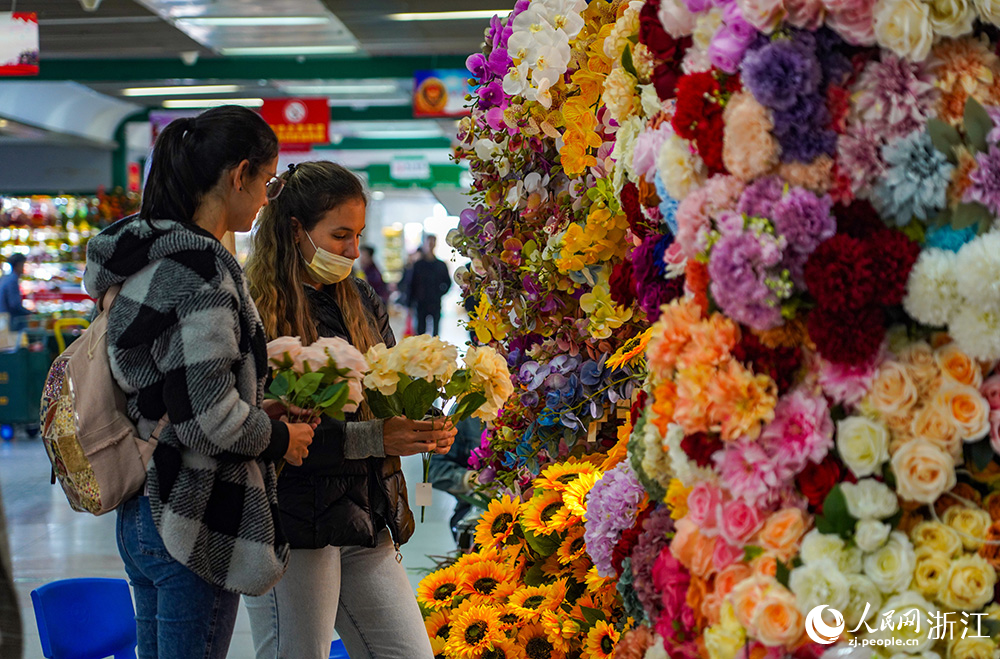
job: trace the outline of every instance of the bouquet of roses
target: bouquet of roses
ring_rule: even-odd
[[[412,420],[422,420],[430,414],[437,399],[454,402],[445,421],[458,422],[474,416],[484,421],[492,421],[514,390],[505,359],[490,347],[470,347],[465,357],[465,368],[458,369],[458,348],[440,339],[427,335],[418,335],[405,338],[392,348],[379,344],[371,348],[366,356],[368,362],[364,381],[367,401],[373,412],[379,418],[402,416]],[[423,454],[423,484],[428,482],[429,454]],[[429,487],[424,487],[421,499],[429,502]]]
[[[321,338],[309,346],[303,346],[299,337],[281,337],[270,342],[267,347],[269,361],[273,369],[273,379],[265,398],[280,401],[289,412],[289,418],[296,422],[314,423],[324,415],[342,421],[347,413],[355,412],[363,399],[362,386],[363,373],[368,368],[363,354],[345,340],[338,338]]]

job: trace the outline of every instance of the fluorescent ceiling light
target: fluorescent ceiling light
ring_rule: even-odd
[[[190,85],[187,86],[136,87],[123,89],[121,95],[129,97],[156,96],[199,94],[214,94],[231,93],[239,91],[240,85]]]
[[[329,17],[321,15],[315,16],[256,16],[234,17],[204,17],[178,18],[178,22],[196,26],[221,27],[255,27],[316,25],[329,23]]]
[[[222,48],[220,53],[224,56],[239,56],[292,55],[333,54],[344,54],[356,52],[358,48],[354,45],[325,45],[323,46],[263,46],[228,48]]]
[[[379,131],[380,130],[365,130],[356,132],[353,136],[363,139],[412,139],[435,138],[445,137],[441,130],[427,130],[413,129],[411,130]]]
[[[177,99],[165,100],[162,104],[165,109],[191,109],[216,107],[226,105],[238,105],[246,107],[261,107],[264,103],[262,98],[236,98],[232,99]]]
[[[457,11],[433,12],[405,13],[396,13],[387,15],[387,19],[395,21],[429,21],[452,20],[478,20],[489,19],[496,15],[505,16],[510,13],[510,9],[499,9],[497,10],[479,10]]]
[[[389,84],[375,84],[369,85],[353,84],[331,85],[309,85],[297,84],[283,86],[282,91],[292,94],[299,94],[303,95],[314,94],[357,94],[361,93],[376,94],[385,94],[394,92],[398,89],[395,85]]]

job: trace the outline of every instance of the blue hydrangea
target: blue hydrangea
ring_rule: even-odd
[[[654,178],[654,184],[658,195],[661,200],[659,207],[663,220],[670,229],[671,234],[676,235],[678,230],[676,218],[676,213],[680,202],[670,197],[658,172]]]
[[[977,234],[977,226],[973,225],[960,230],[956,230],[949,225],[933,226],[927,229],[925,239],[925,248],[937,248],[953,252],[958,252],[961,247],[975,238]]]
[[[871,201],[876,209],[887,223],[902,227],[907,225],[915,217],[921,220],[928,220],[934,217],[945,207],[947,200],[946,195],[954,167],[933,145],[928,133],[918,130],[893,140],[882,148],[882,154],[887,166],[887,171],[874,187]]]

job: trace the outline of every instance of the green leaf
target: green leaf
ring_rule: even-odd
[[[846,499],[838,483],[828,494],[823,505],[823,515],[821,519],[825,520],[826,531],[821,526],[818,518],[817,527],[821,532],[837,534],[845,538],[849,538],[856,524],[857,520],[848,512]]]
[[[758,546],[749,545],[744,547],[744,551],[743,562],[749,562],[753,560],[764,553],[763,548]]]
[[[988,222],[992,222],[992,216],[989,210],[984,206],[978,203],[973,202],[969,203],[960,204],[953,210],[952,225],[956,230],[964,229],[977,223],[981,224],[984,219]]]
[[[976,617],[981,623],[981,629],[976,632],[994,638],[1000,635],[1000,621],[990,618],[988,618],[981,616]]]
[[[983,152],[987,150],[987,136],[994,127],[993,121],[985,109],[973,96],[969,95],[965,106],[963,119],[965,132],[969,143],[973,150]]]
[[[312,396],[317,405],[321,405],[336,397],[341,389],[348,386],[346,382],[343,381],[330,385],[317,392]]]
[[[481,392],[473,392],[468,394],[461,400],[453,414],[456,422],[460,422],[466,420],[486,402],[486,398]]]
[[[469,372],[463,369],[455,372],[451,379],[444,389],[444,398],[454,398],[462,394],[467,390],[470,379]]]
[[[945,155],[950,162],[957,164],[956,148],[962,144],[961,137],[956,129],[948,123],[932,117],[928,122],[927,129],[933,145],[939,151]]]
[[[387,397],[377,390],[371,389],[365,391],[366,400],[375,417],[381,419],[385,419],[402,415],[402,407],[399,401],[398,394]]]
[[[776,572],[775,579],[785,587],[788,587],[790,571],[787,565],[781,561],[776,561]]]
[[[606,623],[607,619],[603,611],[597,609],[584,606],[581,606],[581,612],[586,622],[592,627],[598,623],[604,621]]]
[[[422,420],[428,412],[436,399],[440,396],[440,392],[435,385],[422,379],[415,379],[402,393],[401,399],[405,416],[412,420]]]
[[[635,78],[638,78],[632,55],[631,47],[626,46],[624,49],[622,55],[622,65],[625,70]]]
[[[989,438],[987,438],[977,442],[964,444],[964,449],[967,459],[971,461],[979,471],[985,470],[993,459],[994,453]]]
[[[560,544],[560,542],[557,534],[547,535],[537,535],[530,531],[525,530],[525,538],[530,547],[537,553],[545,558],[556,552]]]
[[[286,396],[291,390],[295,383],[296,376],[290,371],[280,371],[274,378],[271,383],[269,389],[270,393],[280,398]]]
[[[301,376],[292,388],[292,394],[296,397],[309,397],[313,395],[320,385],[324,377],[322,373],[306,373]]]
[[[545,580],[545,574],[542,568],[543,562],[538,560],[525,574],[524,581],[527,586],[540,586],[544,584]]]

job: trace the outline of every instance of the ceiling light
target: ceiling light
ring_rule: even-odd
[[[6,128],[9,124],[8,120],[4,119],[0,119],[0,129]]]
[[[219,94],[236,92],[240,90],[240,85],[190,85],[188,86],[135,87],[123,89],[120,94],[129,97],[154,96],[208,94]]]
[[[308,95],[311,94],[358,94],[362,93],[375,94],[385,94],[394,92],[398,89],[396,85],[388,84],[384,84],[362,85],[358,84],[328,85],[309,85],[296,84],[292,85],[286,85],[281,87],[282,91],[292,94]]]
[[[383,130],[367,130],[357,131],[353,136],[362,139],[417,139],[436,138],[445,137],[440,130],[414,129],[408,130],[397,130],[393,131]]]
[[[238,56],[297,55],[332,54],[345,54],[357,52],[358,47],[354,45],[325,45],[323,46],[264,46],[229,48],[222,48],[220,53],[224,56]]]
[[[222,27],[257,27],[317,25],[329,23],[329,17],[322,15],[314,16],[255,16],[233,17],[201,17],[179,18],[177,22],[195,26]]]
[[[173,99],[163,101],[162,106],[167,109],[192,109],[216,107],[226,105],[238,105],[246,107],[261,107],[264,103],[262,98],[236,98],[234,99]]]
[[[403,13],[396,13],[387,15],[387,19],[395,21],[429,21],[452,20],[480,20],[489,19],[496,15],[505,16],[510,13],[510,9],[500,9],[496,10],[478,10],[435,12]]]

